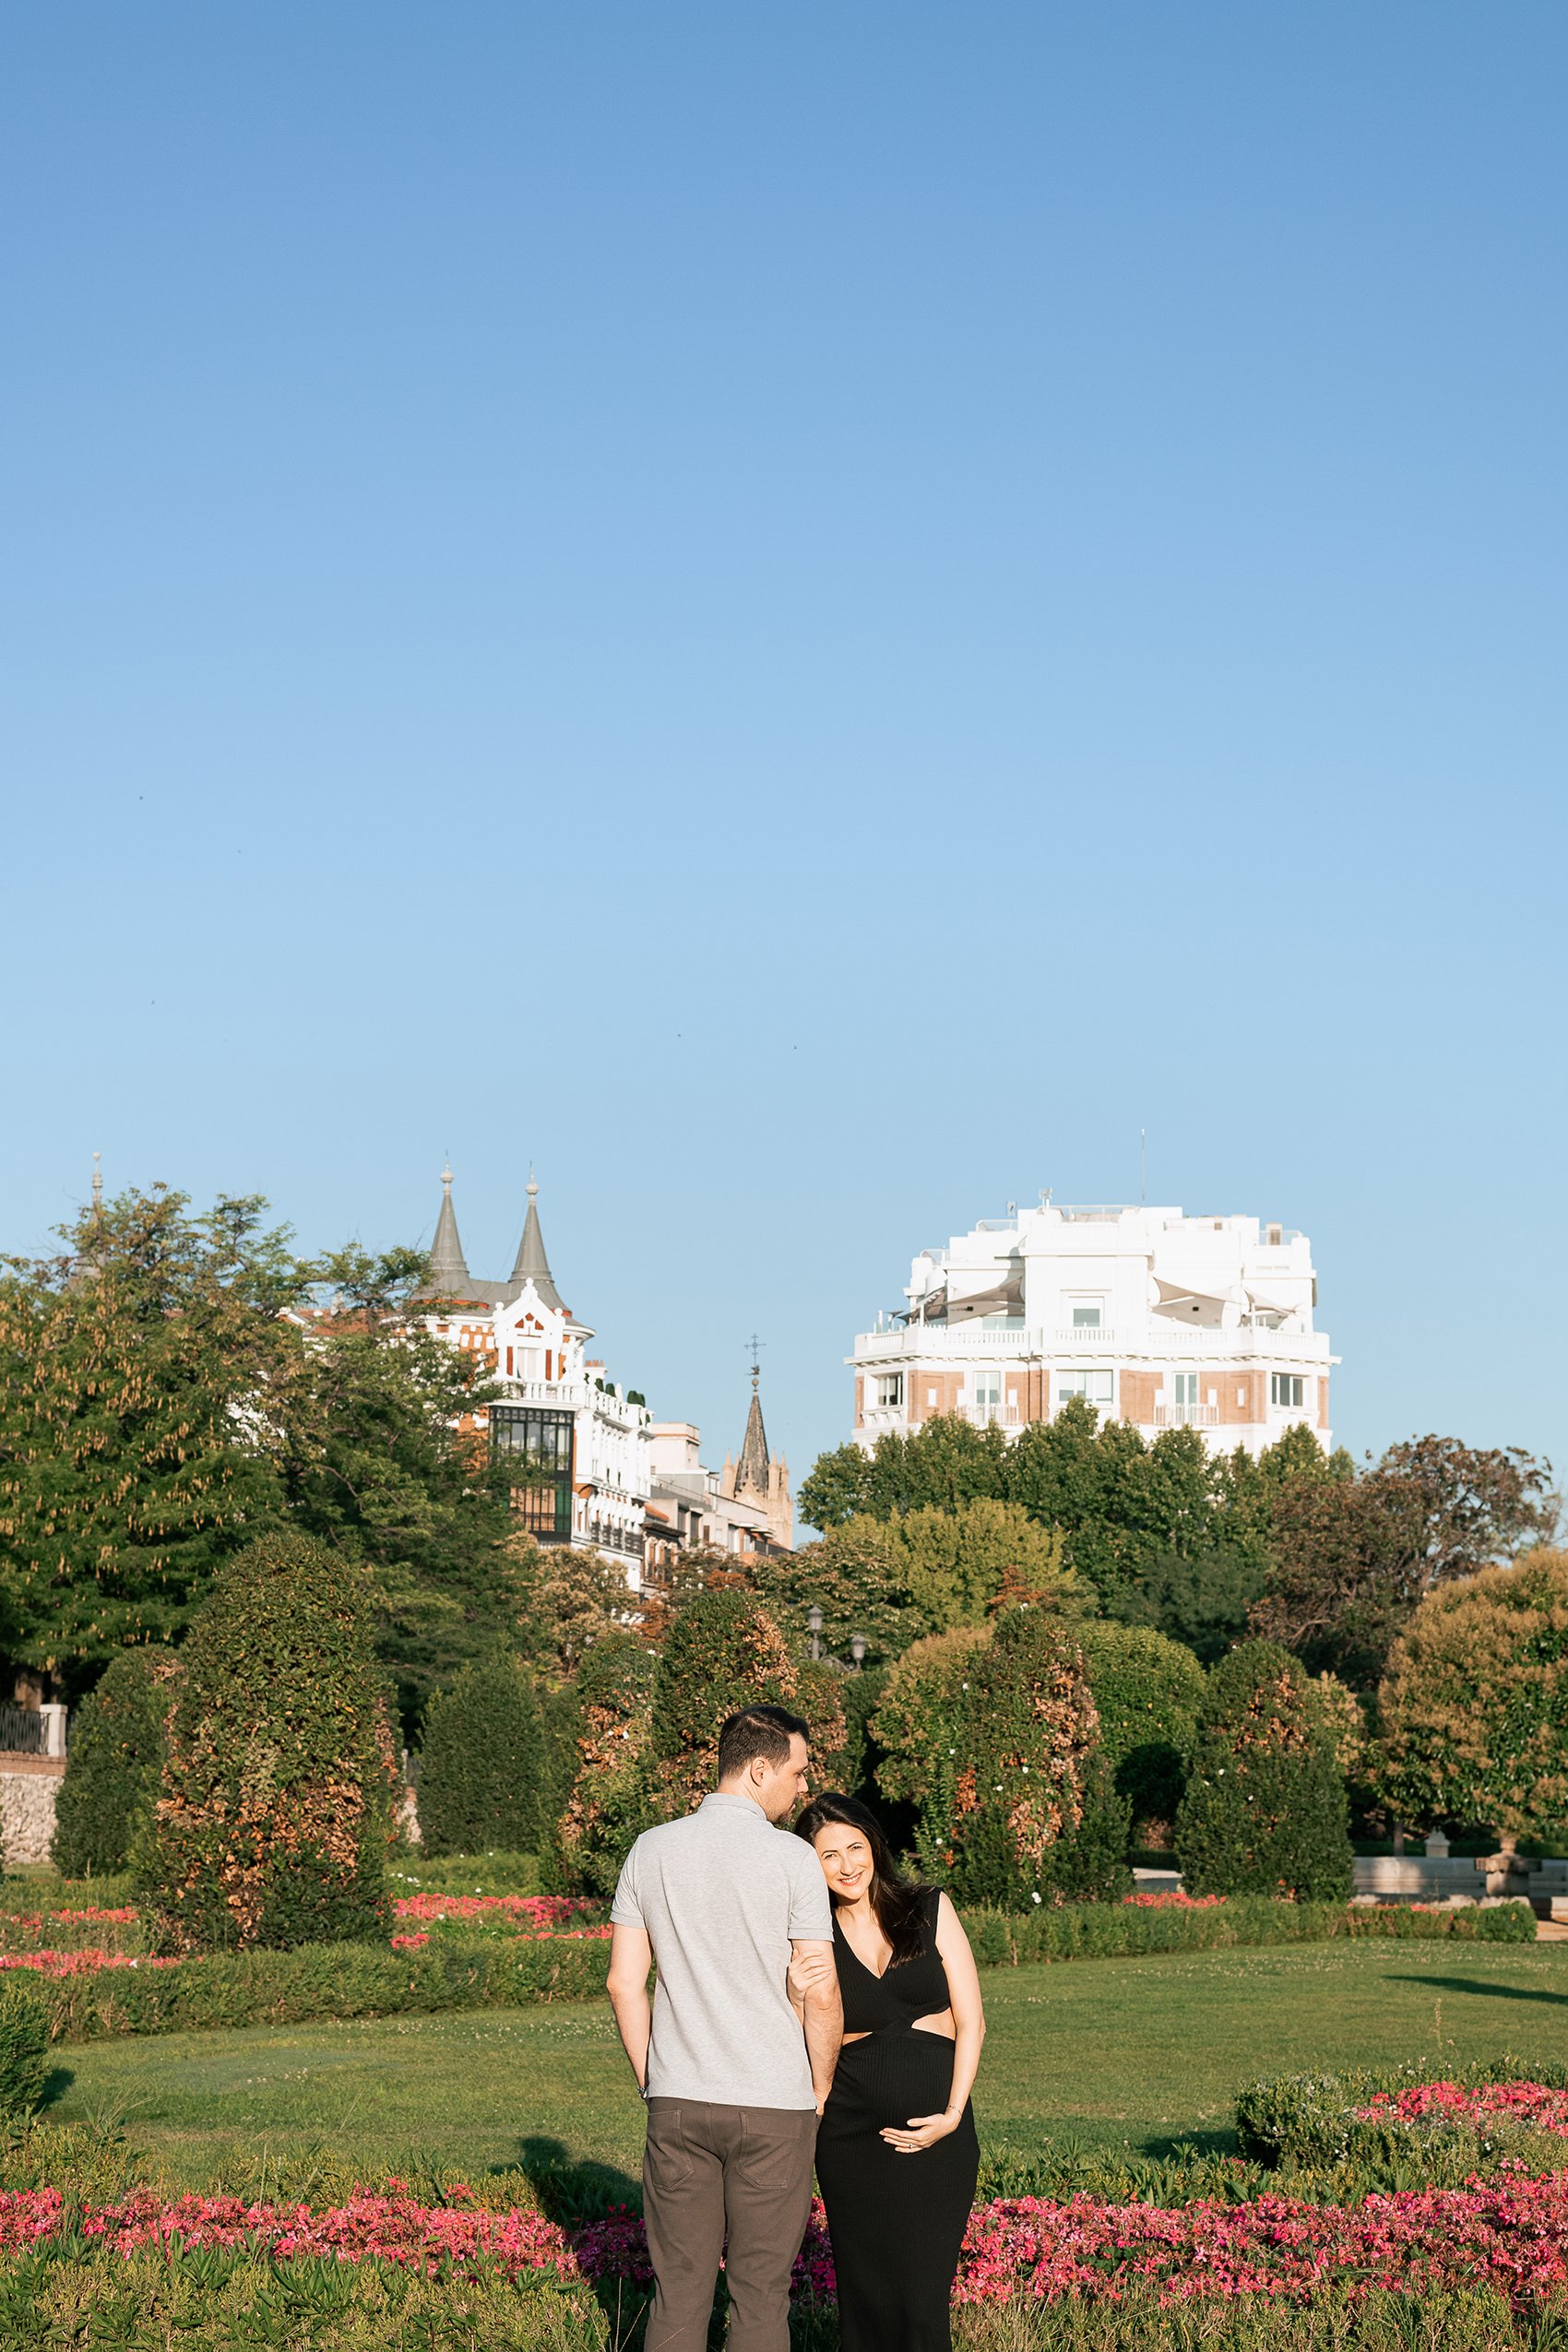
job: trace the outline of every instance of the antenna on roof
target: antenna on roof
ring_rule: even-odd
[[[1146,1128],[1140,1128],[1140,1206],[1146,1206]]]

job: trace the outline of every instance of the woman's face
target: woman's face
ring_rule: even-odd
[[[864,1834],[848,1823],[826,1823],[814,1835],[813,1843],[832,1895],[838,1901],[852,1902],[869,1887],[873,1872],[873,1859],[870,1844]]]

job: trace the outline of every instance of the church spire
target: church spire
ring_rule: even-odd
[[[734,1491],[737,1498],[751,1498],[766,1505],[769,1493],[769,1457],[758,1392],[759,1370],[754,1359],[752,1372],[753,1392],[742,1445],[735,1474]]]
[[[530,1279],[543,1304],[563,1313],[566,1312],[553,1283],[543,1241],[536,1204],[539,1188],[531,1169],[527,1188],[529,1203],[521,1239],[511,1278],[511,1288],[515,1294]]]
[[[443,1198],[431,1254],[430,1292],[456,1296],[464,1294],[471,1283],[460,1241],[452,1199],[453,1174],[448,1161],[442,1173]]]

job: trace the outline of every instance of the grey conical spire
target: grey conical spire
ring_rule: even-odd
[[[753,1366],[753,1392],[741,1455],[736,1468],[734,1491],[738,1498],[752,1494],[766,1502],[769,1490],[769,1456],[757,1388],[758,1372]]]
[[[565,1309],[553,1283],[543,1241],[536,1204],[539,1188],[530,1170],[527,1190],[529,1201],[522,1235],[511,1278],[513,1291],[520,1289],[525,1281],[531,1279],[540,1297],[546,1305],[564,1313]]]
[[[460,1241],[452,1199],[452,1172],[448,1163],[442,1171],[443,1198],[431,1254],[430,1291],[445,1295],[459,1296],[467,1292],[471,1283]]]

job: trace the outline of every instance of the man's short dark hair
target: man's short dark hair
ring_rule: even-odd
[[[780,1766],[788,1761],[792,1738],[809,1739],[809,1726],[803,1719],[772,1704],[746,1707],[729,1717],[720,1728],[718,1747],[718,1776],[720,1782],[742,1772],[754,1757],[763,1757],[770,1765]]]

